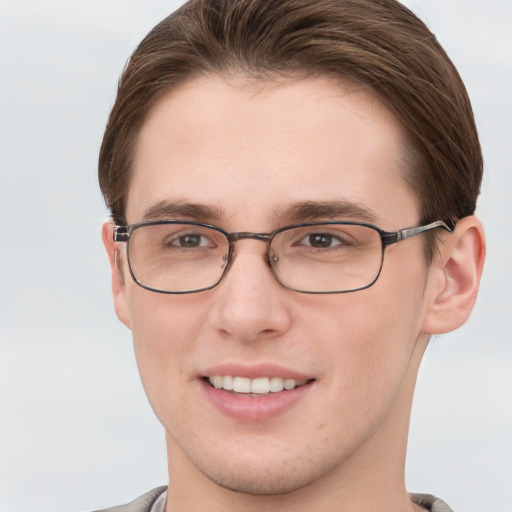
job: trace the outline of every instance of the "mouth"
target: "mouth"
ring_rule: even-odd
[[[300,403],[308,404],[307,400],[312,394],[316,379],[278,365],[264,364],[249,366],[229,364],[207,370],[201,378],[204,395],[209,403],[223,415],[244,422],[260,422],[279,417],[294,409]]]
[[[240,376],[224,375],[213,375],[215,376],[205,377],[210,386],[216,389],[220,389],[242,395],[259,397],[275,393],[279,393],[285,391],[291,391],[311,383],[315,379],[303,380],[298,380],[291,378],[286,378],[278,376],[250,378]]]

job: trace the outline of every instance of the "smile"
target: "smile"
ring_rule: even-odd
[[[260,377],[252,379],[244,377],[227,375],[216,375],[208,378],[209,383],[216,389],[223,389],[227,391],[232,391],[236,393],[251,394],[260,394],[276,393],[284,391],[289,391],[305,385],[308,381],[306,380],[296,380],[291,378],[275,377]]]

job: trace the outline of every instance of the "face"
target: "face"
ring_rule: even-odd
[[[248,239],[237,242],[236,257],[227,277],[213,290],[185,295],[163,295],[136,286],[125,268],[114,299],[119,317],[132,330],[137,360],[145,390],[156,414],[166,429],[171,471],[217,483],[223,487],[252,494],[284,493],[355,471],[371,459],[374,465],[403,447],[415,374],[428,337],[423,331],[428,270],[423,255],[421,235],[388,248],[379,280],[369,289],[347,294],[310,295],[287,290],[276,281],[265,259],[265,243]],[[371,221],[387,231],[419,223],[418,201],[401,176],[401,157],[407,141],[400,124],[377,98],[352,84],[334,83],[326,79],[254,83],[209,77],[182,85],[159,102],[141,130],[127,204],[128,224],[155,217],[203,221],[233,231],[268,232],[290,223],[319,220]],[[228,389],[231,376],[241,385],[256,384],[292,379],[302,385],[294,389],[265,393],[247,393],[212,387],[209,377],[228,376],[223,382]],[[329,213],[299,208],[306,204],[330,204]],[[121,266],[125,266],[124,248],[119,244]]]

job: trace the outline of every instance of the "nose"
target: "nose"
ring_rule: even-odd
[[[252,342],[259,340],[275,338],[287,331],[291,324],[291,314],[289,306],[289,296],[292,292],[282,287],[273,275],[268,263],[264,244],[257,240],[239,240],[237,244],[234,260],[229,271],[220,284],[212,291],[215,295],[209,315],[211,324],[222,336],[235,339],[242,342]]]

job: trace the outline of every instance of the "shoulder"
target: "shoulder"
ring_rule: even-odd
[[[135,500],[125,505],[121,505],[102,510],[96,512],[150,512],[152,507],[154,503],[161,494],[166,490],[165,486],[156,488],[141,496]]]
[[[430,512],[453,512],[451,508],[443,501],[431,495],[423,494],[410,494],[409,496],[412,501],[417,504],[421,506]]]

